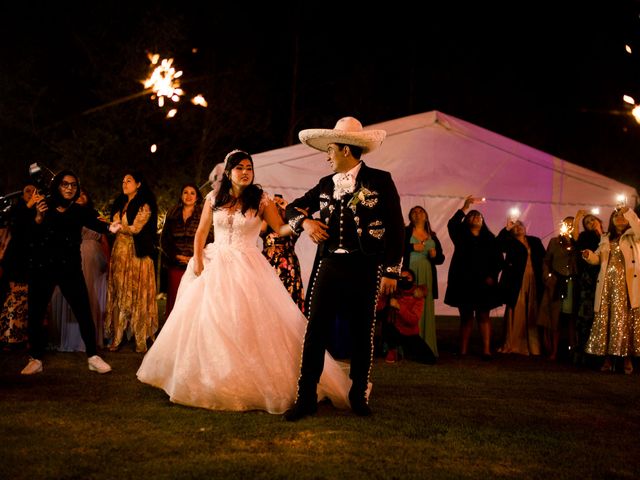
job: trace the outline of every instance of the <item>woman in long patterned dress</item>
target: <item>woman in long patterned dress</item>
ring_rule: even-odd
[[[107,299],[107,312],[105,322],[105,331],[112,340],[109,350],[114,351],[119,349],[125,333],[132,332],[136,343],[136,352],[147,352],[147,339],[153,339],[158,326],[155,273],[152,257],[155,253],[155,241],[157,226],[157,209],[155,197],[148,187],[141,174],[132,171],[124,176],[122,184],[122,194],[116,198],[112,207],[112,221],[121,223],[122,227],[116,236],[111,255]]]
[[[294,235],[282,236],[276,232],[263,220],[261,231],[261,236],[263,239],[263,254],[275,270],[285,287],[300,310],[304,313],[304,292],[301,275],[301,270],[299,260],[295,252],[295,243],[299,237]],[[281,195],[276,194],[273,201],[283,221],[284,221],[284,214],[287,203]]]
[[[429,346],[436,357],[438,356],[435,310],[433,301],[438,298],[438,283],[436,266],[442,264],[445,259],[441,244],[436,235],[431,228],[428,215],[425,209],[420,206],[413,206],[408,214],[409,222],[405,234],[405,244],[403,264],[407,268],[415,272],[415,285],[423,287],[425,294],[424,309],[419,322],[419,334]]]
[[[239,411],[264,410],[270,413],[281,413],[291,407],[296,397],[299,363],[307,321],[256,245],[263,218],[272,228],[283,235],[288,227],[281,220],[273,203],[258,185],[254,184],[253,164],[249,153],[234,150],[227,156],[224,176],[216,195],[208,194],[194,242],[194,256],[190,261],[180,286],[174,308],[154,343],[145,357],[137,374],[140,381],[163,389],[174,403],[210,409]],[[318,386],[320,398],[327,397],[338,407],[348,408],[349,377],[337,363],[325,352],[325,368]],[[213,223],[215,230],[215,242],[205,246],[205,238]]]
[[[610,372],[613,368],[613,357],[624,357],[624,373],[631,374],[633,370],[632,357],[640,355],[640,221],[634,211],[625,206],[614,211],[611,215],[607,234],[602,236],[600,244],[595,252],[585,249],[582,253],[583,258],[592,265],[600,264],[594,307],[595,315],[591,332],[585,351],[590,354],[605,357],[601,370]]]

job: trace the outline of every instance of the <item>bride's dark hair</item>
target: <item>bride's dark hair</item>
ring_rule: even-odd
[[[238,198],[233,197],[230,193],[232,185],[230,177],[232,169],[236,166],[243,160],[249,160],[253,169],[253,160],[249,153],[241,150],[234,150],[226,156],[224,173],[222,177],[221,182],[215,197],[214,209],[218,209],[225,205],[234,206],[239,200],[241,203],[241,213],[244,215],[248,209],[258,210],[263,191],[259,185],[253,183],[255,176],[254,172],[251,184],[246,187]]]

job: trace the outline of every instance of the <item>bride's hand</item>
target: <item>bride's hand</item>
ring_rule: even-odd
[[[203,262],[201,258],[199,258],[193,257],[193,261],[194,263],[193,267],[195,275],[198,276],[202,273],[204,267],[203,266]]]

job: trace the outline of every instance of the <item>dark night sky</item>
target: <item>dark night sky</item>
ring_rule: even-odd
[[[185,72],[185,91],[206,91],[222,133],[210,151],[217,160],[237,145],[255,152],[287,145],[301,128],[331,127],[339,117],[350,114],[359,117],[365,125],[435,109],[457,117],[633,185],[640,186],[636,157],[640,142],[640,126],[624,112],[623,93],[640,100],[640,57],[623,51],[628,42],[640,55],[638,1],[618,1],[585,6],[583,2],[541,2],[515,2],[509,7],[468,6],[436,7],[425,1],[423,15],[404,5],[385,9],[317,2],[286,8],[276,1],[252,10],[244,4],[196,6],[194,1],[148,6],[132,2],[93,2],[84,7],[65,7],[63,2],[24,2],[18,7],[3,7],[0,65],[3,94],[0,103],[0,158],[3,166],[20,165],[52,148],[60,157],[60,147],[78,138],[85,123],[133,123],[143,109],[155,108],[149,100],[133,100],[93,116],[80,113],[140,91],[147,64],[144,51],[155,51],[173,58]],[[157,118],[117,139],[122,145],[141,135],[173,135],[161,129],[179,129],[182,140],[192,134],[194,145],[202,135],[191,113],[169,127]],[[118,164],[117,155],[106,156],[104,162]]]

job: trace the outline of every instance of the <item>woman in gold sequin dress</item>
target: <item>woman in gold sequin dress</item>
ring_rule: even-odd
[[[582,256],[588,263],[601,266],[596,289],[594,308],[595,316],[590,336],[585,349],[587,353],[605,357],[601,371],[611,371],[613,367],[613,356],[620,356],[624,358],[624,370],[627,375],[633,372],[632,356],[640,355],[640,221],[634,211],[625,206],[614,211],[610,217],[608,234],[604,235],[596,251],[583,250]]]

